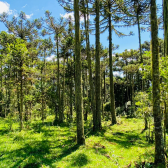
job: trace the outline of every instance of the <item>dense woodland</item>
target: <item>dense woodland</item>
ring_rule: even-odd
[[[93,1],[83,0],[59,0],[60,7],[62,7],[68,12],[74,11],[74,17],[56,19],[49,10],[45,12],[45,17],[30,21],[24,12],[10,19],[6,13],[0,14],[0,21],[7,27],[8,33],[4,31],[0,31],[0,120],[2,124],[0,130],[1,144],[6,134],[6,144],[11,137],[16,145],[15,140],[20,140],[27,141],[23,138],[34,133],[30,131],[38,128],[39,134],[49,123],[49,129],[43,133],[46,139],[36,152],[27,155],[35,158],[34,160],[29,158],[28,164],[25,161],[23,165],[15,159],[11,162],[18,163],[10,167],[55,167],[87,167],[87,162],[85,154],[90,142],[86,140],[90,136],[99,136],[106,137],[102,134],[111,129],[111,136],[120,136],[123,134],[122,130],[130,127],[129,133],[132,134],[134,128],[141,126],[140,130],[134,138],[128,137],[127,143],[122,144],[124,149],[129,143],[138,146],[137,137],[141,136],[145,139],[144,143],[152,147],[152,154],[150,159],[132,163],[120,164],[115,160],[116,167],[162,167],[167,167],[166,135],[168,127],[168,13],[168,0],[163,0],[163,6],[157,6],[156,0],[97,0]],[[43,148],[50,140],[49,134],[52,129],[56,129],[52,136],[63,138],[62,137],[66,136],[71,139],[70,144],[74,144],[73,149],[67,148],[62,155],[57,156],[61,158],[68,155],[68,150],[73,151],[78,150],[82,144],[83,151],[73,164],[67,166],[62,164],[50,166],[51,160],[47,159],[41,160],[43,151],[48,152],[50,144],[44,150]],[[120,32],[120,27],[128,28],[132,26],[136,26],[138,30],[138,37],[139,45],[136,50],[128,49],[121,53],[116,53],[118,47],[112,37],[113,31],[119,37],[130,36],[134,35],[134,31],[127,34]],[[106,31],[109,32],[106,49],[100,42],[100,34]],[[144,31],[151,31],[151,41],[146,41],[141,44],[141,34]],[[95,144],[94,149],[99,152],[106,148],[111,149],[95,140]],[[4,160],[5,154],[8,150],[2,144],[2,150],[0,156],[0,162]],[[88,167],[115,167],[113,164],[96,166],[96,161]],[[164,30],[164,39],[158,38],[158,29]],[[108,159],[114,160],[116,156],[112,154],[102,154]],[[95,45],[90,45],[90,39],[94,33],[95,39]],[[119,140],[114,141],[107,139],[111,144],[118,143]],[[52,55],[56,56],[51,60],[46,59]],[[69,132],[64,136],[60,133],[65,131]],[[55,143],[61,143],[61,139],[57,139]],[[8,157],[12,156],[17,158],[12,152]],[[63,143],[60,149],[67,145]],[[20,152],[19,156],[26,156]],[[135,157],[133,153],[130,161]],[[25,151],[30,150],[30,145]],[[32,151],[36,148],[31,146]],[[79,18],[83,18],[82,23]],[[115,72],[120,75],[114,75]],[[5,164],[0,167],[6,167]]]

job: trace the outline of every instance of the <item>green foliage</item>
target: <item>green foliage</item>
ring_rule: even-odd
[[[144,116],[150,117],[152,114],[152,104],[151,100],[152,101],[149,96],[150,95],[145,92],[138,92],[135,97],[135,105],[137,106],[136,115],[137,116],[142,117],[146,117]]]
[[[125,110],[124,112],[125,108],[123,105],[122,107],[118,107],[114,110],[116,110],[116,114],[117,116],[121,115],[125,115]]]
[[[150,79],[151,80],[152,73],[151,66],[151,52],[149,51],[145,51],[143,55],[143,64],[140,65],[141,71],[140,72],[142,73],[143,77],[143,79]]]
[[[109,112],[110,112],[110,102],[108,102],[103,105],[104,107],[104,111]]]

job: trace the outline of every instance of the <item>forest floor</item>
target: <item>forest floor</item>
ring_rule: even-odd
[[[0,168],[45,168],[83,168],[115,168],[138,167],[139,164],[146,164],[145,167],[149,167],[149,163],[154,161],[154,144],[148,143],[146,140],[146,131],[143,131],[144,123],[142,119],[134,119],[118,118],[118,124],[110,126],[110,121],[103,121],[102,123],[103,129],[97,133],[92,133],[90,126],[91,125],[90,121],[85,122],[86,145],[78,147],[76,144],[76,128],[75,123],[63,124],[60,126],[53,126],[52,123],[54,116],[48,116],[44,123],[44,124],[39,120],[33,121],[26,126],[23,131],[19,132],[19,125],[17,122],[13,124],[11,131],[9,128],[10,124],[9,120],[0,118]]]

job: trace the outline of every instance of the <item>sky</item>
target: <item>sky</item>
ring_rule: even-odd
[[[7,12],[11,18],[13,15],[17,16],[19,12],[23,11],[24,12],[26,13],[28,19],[30,19],[30,20],[46,16],[44,14],[46,10],[49,10],[55,18],[55,19],[59,19],[62,15],[62,17],[67,17],[69,14],[67,13],[64,10],[58,3],[57,0],[10,0],[2,1],[0,0],[0,14],[4,13],[2,12]],[[124,28],[120,28],[119,30],[124,33],[128,35],[130,31],[133,31],[134,35],[120,38],[118,37],[113,33],[113,42],[115,45],[119,45],[119,49],[113,52],[119,53],[123,52],[126,49],[137,49],[139,48],[138,37],[138,30],[137,26],[133,26],[135,27]],[[100,41],[104,47],[108,47],[108,42],[107,38],[108,36],[108,31],[106,31],[106,32],[100,35]],[[150,32],[143,32],[141,33],[142,37],[142,43],[145,41],[150,41],[151,37],[151,36]],[[0,31],[7,31],[7,28],[2,24],[4,23],[0,23]],[[90,38],[90,42],[91,44],[95,44],[95,37],[93,34]],[[159,37],[163,39],[163,31],[159,31]],[[157,3],[160,4],[162,3],[162,0],[157,0]],[[70,14],[71,15],[73,15],[73,13]]]

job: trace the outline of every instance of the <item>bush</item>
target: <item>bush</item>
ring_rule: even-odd
[[[103,105],[104,107],[104,111],[109,112],[110,110],[110,105],[111,107],[110,102],[108,102]]]
[[[123,105],[122,107],[118,107],[114,110],[116,110],[116,114],[117,116],[120,115],[124,116],[125,114],[125,107]]]

